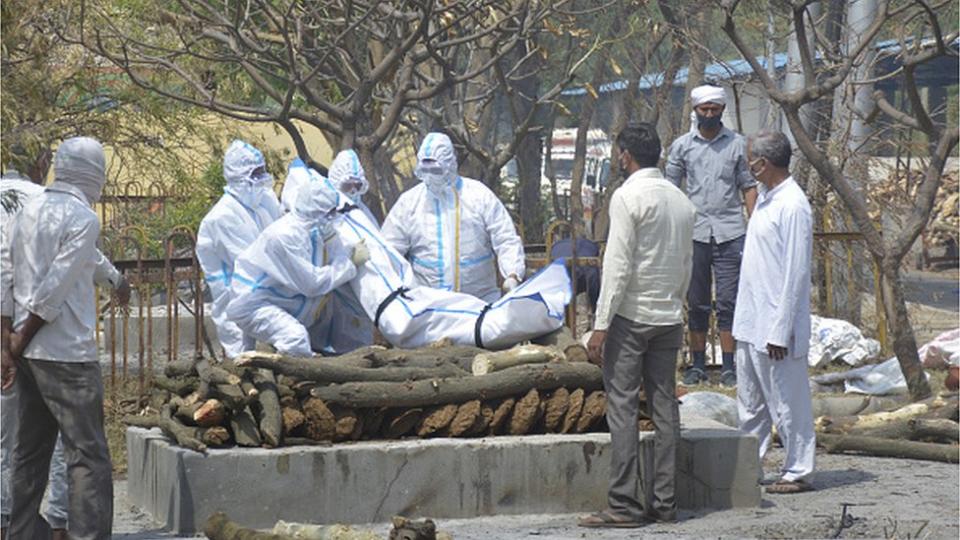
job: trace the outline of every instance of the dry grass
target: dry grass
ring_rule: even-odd
[[[136,414],[140,409],[143,402],[140,396],[138,380],[133,376],[126,381],[118,380],[116,385],[112,387],[106,382],[104,405],[105,419],[105,430],[115,475],[124,475],[127,470],[127,460],[125,435],[126,427],[121,420],[127,415]]]

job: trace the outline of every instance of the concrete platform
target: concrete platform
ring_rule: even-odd
[[[462,518],[487,515],[565,513],[595,510],[605,507],[609,467],[609,435],[598,433],[567,435],[508,436],[475,439],[440,439],[360,442],[319,447],[213,450],[204,455],[174,447],[157,430],[127,429],[129,501],[177,533],[190,533],[201,529],[208,515],[221,509],[245,527],[271,528],[277,520],[319,523],[382,523],[399,514],[411,517]],[[678,496],[680,507],[690,509],[759,506],[757,440],[710,420],[686,418],[678,451]],[[640,435],[646,460],[652,457],[653,437],[652,433]]]

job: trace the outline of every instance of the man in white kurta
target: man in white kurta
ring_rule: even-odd
[[[806,361],[810,334],[810,316],[812,229],[812,214],[807,198],[788,170],[791,152],[789,140],[781,133],[761,132],[748,140],[748,158],[751,171],[762,186],[746,235],[732,335],[737,339],[738,412],[741,430],[758,436],[761,460],[771,443],[771,427],[775,424],[786,453],[778,481],[767,487],[767,493],[793,493],[813,489],[808,480],[813,472],[816,446]]]

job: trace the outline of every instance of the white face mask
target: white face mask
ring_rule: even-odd
[[[253,209],[258,207],[266,191],[259,186],[248,182],[236,184],[228,186],[228,191],[233,195],[246,207]]]

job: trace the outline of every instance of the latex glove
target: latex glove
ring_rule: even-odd
[[[509,292],[516,288],[520,283],[520,282],[515,276],[511,275],[503,282],[502,288],[504,292]]]
[[[369,250],[362,239],[361,241],[354,245],[351,257],[352,263],[358,268],[367,262],[370,258]]]

